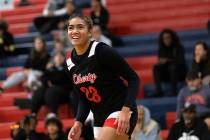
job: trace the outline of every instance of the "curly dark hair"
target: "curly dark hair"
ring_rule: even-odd
[[[85,16],[79,13],[76,13],[74,14],[69,17],[69,21],[75,18],[79,18],[83,20],[87,26],[89,31],[91,30],[93,26],[93,22],[91,18],[87,16]]]
[[[202,45],[204,50],[206,51],[206,59],[209,59],[210,57],[210,53],[208,45],[207,46],[206,42],[202,41],[200,41],[196,42],[196,44],[194,46],[194,47],[193,57],[195,57],[195,50],[197,46],[198,45]]]
[[[46,127],[50,124],[54,124],[58,127],[58,131],[59,133],[63,131],[63,126],[61,121],[57,118],[54,117],[52,118],[47,119],[45,123],[45,127]]]
[[[170,34],[170,35],[172,39],[171,45],[174,47],[182,46],[181,45],[181,43],[179,38],[176,32],[171,29],[167,28],[163,30],[162,30],[159,36],[159,47],[166,47],[163,40],[163,35],[166,34]]]

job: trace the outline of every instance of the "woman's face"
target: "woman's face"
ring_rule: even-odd
[[[202,44],[197,44],[199,45],[196,45],[195,50],[194,54],[195,52],[195,57],[197,57],[204,58],[207,54],[207,53]]]
[[[37,38],[36,37],[34,44],[35,49],[37,52],[41,52],[44,48],[44,43],[41,39]]]
[[[73,3],[69,2],[66,4],[67,13],[68,12],[70,14],[72,14],[73,10],[74,12],[74,7]]]
[[[60,55],[62,54],[58,54],[54,56],[54,61],[55,65],[59,66],[63,65],[65,57],[64,59],[64,56]]]
[[[47,127],[47,133],[50,134],[54,134],[58,133],[59,129],[56,124],[52,123],[50,123]]]
[[[188,111],[183,111],[183,116],[185,125],[187,126],[191,126],[196,116],[196,112],[194,111],[186,110]]]
[[[198,89],[201,87],[201,81],[198,77],[197,79],[191,80],[187,80],[187,84],[190,90],[191,89],[195,89],[193,90]]]
[[[92,35],[94,39],[98,41],[100,38],[102,34],[101,30],[99,26],[93,26],[92,31]]]
[[[100,8],[100,3],[96,0],[92,0],[91,5],[93,11],[98,11]]]
[[[62,51],[64,51],[64,45],[62,43],[58,42],[56,42],[55,45],[55,49],[57,52]]]
[[[172,43],[172,38],[170,34],[168,33],[164,33],[163,36],[163,42],[166,47],[170,47]]]
[[[86,45],[90,38],[90,32],[87,25],[84,20],[78,17],[76,17],[74,18],[70,20],[69,19],[68,32],[68,36],[70,40],[70,41],[74,47],[77,46],[81,46]]]

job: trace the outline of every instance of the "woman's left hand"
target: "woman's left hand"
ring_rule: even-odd
[[[126,107],[123,107],[118,117],[115,121],[114,124],[117,124],[117,128],[116,133],[119,135],[127,134],[129,130],[130,122],[130,118],[131,114],[130,112],[130,108]]]

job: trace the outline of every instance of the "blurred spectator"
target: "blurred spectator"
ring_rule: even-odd
[[[77,9],[72,0],[68,0],[65,2],[66,1],[60,0],[61,1],[53,0],[49,0],[50,4],[48,4],[48,8],[44,10],[44,16],[38,17],[34,19],[34,23],[39,32],[40,32],[43,34],[48,33],[53,30],[57,29],[64,30],[66,26],[65,27],[66,23],[65,23],[69,17],[70,16],[75,13],[79,13],[81,12]],[[64,8],[56,11],[51,9],[54,9],[54,5],[56,5],[58,7],[62,7],[63,3],[64,2]],[[51,5],[52,3],[52,7]]]
[[[186,102],[182,110],[181,117],[182,115],[181,120],[174,124],[171,129],[167,140],[209,140],[210,138],[210,133],[205,123],[201,120],[196,117],[197,113],[196,110],[196,106],[193,104],[189,104],[191,103]]]
[[[30,2],[27,0],[20,0],[19,6],[26,6],[30,5]]]
[[[194,49],[194,56],[192,65],[191,69],[194,71],[196,71],[199,75],[200,78],[202,78],[202,83],[205,85],[209,85],[210,83],[210,58],[209,49],[206,43],[201,41],[200,41],[196,43]]]
[[[112,43],[110,39],[103,35],[101,30],[100,26],[96,25],[94,25],[92,29],[92,38],[97,41],[100,42],[102,42],[110,46],[112,46]]]
[[[64,48],[68,49],[72,48],[72,46],[68,38],[67,31],[66,33],[66,28],[64,29],[61,28],[61,29],[53,31],[52,33],[55,41],[55,42],[59,41],[57,42],[62,42],[62,43],[65,47]]]
[[[47,130],[47,134],[44,140],[67,140],[67,136],[64,134],[63,130],[62,123],[58,118],[54,117],[47,119],[45,123],[45,126]]]
[[[68,103],[69,101],[69,95],[71,87],[71,85],[67,74],[65,71],[65,63],[64,58],[65,60],[64,53],[62,52],[57,52],[54,57],[53,60],[53,64],[48,65],[47,69],[44,75],[44,79],[46,80],[47,85],[44,85],[39,88],[35,91],[33,96],[32,99],[32,105],[31,110],[33,114],[37,114],[42,105],[46,104],[45,105],[49,108],[50,113],[47,115],[51,116],[50,115],[56,116],[58,109],[61,104]]]
[[[108,10],[102,5],[101,0],[92,0],[92,4],[91,2],[92,7],[91,18],[93,20],[93,24],[95,25],[99,25],[103,33],[107,34],[108,30],[109,14]]]
[[[156,121],[155,123],[155,121],[151,119],[150,112],[147,108],[142,106],[138,106],[138,118],[136,126],[133,133],[131,137],[131,140],[159,140],[161,139],[159,135],[159,127],[157,123]]]
[[[14,40],[13,35],[9,32],[8,31],[8,25],[4,20],[0,20],[0,59],[2,59],[8,57],[9,55],[13,55],[15,50]]]
[[[102,34],[111,39],[112,43],[112,46],[121,46],[123,45],[123,41],[118,37],[117,37],[111,33],[110,32],[108,28],[109,16],[110,18],[108,10],[103,6],[101,0],[92,0],[91,5],[92,6],[91,19],[93,20],[93,24],[96,25],[100,26],[102,33]]]
[[[186,72],[186,67],[184,55],[184,49],[177,35],[173,30],[169,29],[165,29],[160,33],[159,40],[158,59],[158,63],[154,66],[153,71],[154,75],[154,79],[156,88],[156,96],[162,96],[163,94],[162,88],[161,85],[162,82],[170,82],[172,90],[172,94],[175,95],[177,94],[177,82],[180,81],[184,81],[185,76]]]
[[[69,48],[66,47],[64,43],[60,40],[56,40],[54,44],[54,48],[52,52],[51,53],[52,57],[53,56],[58,52],[64,52],[66,54],[68,52]]]
[[[44,134],[38,133],[36,131],[37,120],[36,120],[35,116],[29,115],[30,116],[26,116],[20,123],[20,125],[16,124],[16,126],[13,125],[12,128],[13,126],[12,130],[12,134],[13,140],[44,140],[43,137],[44,139]],[[14,132],[15,131],[17,132]]]
[[[210,116],[210,87],[208,86],[203,86],[201,82],[201,80],[198,76],[197,72],[191,71],[189,71],[186,78],[187,86],[181,89],[178,96],[177,103],[177,118],[179,119],[181,116],[181,112],[184,107],[184,105],[187,101],[188,102],[192,104],[195,104],[198,117],[206,121],[210,129],[210,122],[209,124]]]
[[[0,87],[0,92],[2,92],[6,89],[10,88],[18,84],[19,84],[25,80],[27,80],[26,83],[26,88],[32,90],[42,83],[39,82],[39,78],[42,76],[50,57],[47,51],[46,45],[44,39],[40,37],[36,37],[34,40],[34,46],[31,51],[31,52],[26,61],[24,71],[16,72],[14,73],[5,80],[7,81],[4,81],[2,87]]]
[[[67,0],[48,0],[48,1],[43,11],[43,15],[46,16],[48,16],[59,15],[61,11],[62,14],[63,12],[65,9],[64,10],[65,5],[65,1]]]

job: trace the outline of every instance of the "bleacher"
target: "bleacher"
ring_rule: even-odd
[[[118,1],[114,0],[107,0],[107,7],[111,16],[109,27],[113,33],[120,35],[125,43],[125,45],[116,49],[127,61],[135,70],[141,79],[141,83],[138,96],[138,103],[147,106],[150,110],[153,117],[161,123],[162,128],[167,130],[161,131],[161,135],[165,140],[168,134],[168,130],[175,121],[176,97],[168,97],[156,99],[146,99],[147,96],[151,95],[154,91],[153,77],[152,70],[153,66],[157,61],[158,36],[160,31],[165,28],[171,28],[178,32],[185,49],[186,55],[185,57],[188,65],[190,65],[192,61],[193,46],[198,40],[202,40],[210,44],[210,36],[206,29],[207,22],[210,18],[210,0],[178,0],[174,1],[164,0],[122,0]],[[18,51],[21,55],[8,59],[0,70],[0,80],[3,80],[14,72],[22,70],[21,66],[23,66],[26,59],[27,54],[32,46],[32,41],[34,37],[38,35],[32,23],[33,19],[41,14],[44,6],[47,0],[29,0],[31,4],[30,6],[22,7],[18,7],[19,0],[15,0],[16,7],[14,10],[4,11],[0,12],[0,17],[2,17],[8,22],[10,27],[9,29],[15,36],[15,43]],[[10,125],[21,119],[31,112],[27,109],[20,109],[14,105],[14,100],[17,98],[28,98],[28,94],[24,90],[21,85],[19,85],[11,89],[7,90],[5,94],[0,95],[0,140],[10,140]],[[59,115],[62,119],[65,129],[69,127],[73,124],[73,120],[71,116],[70,109],[64,105],[59,109]],[[39,131],[44,131],[43,117],[47,114],[47,110],[44,106],[38,115],[39,121],[37,129]],[[49,34],[45,36],[50,51],[53,46],[53,35],[49,33]],[[90,8],[83,9],[83,11],[86,16],[90,13]],[[168,91],[168,85],[164,85],[164,90]]]

